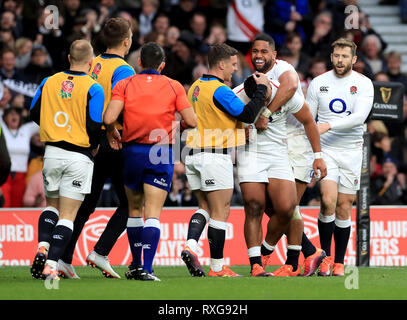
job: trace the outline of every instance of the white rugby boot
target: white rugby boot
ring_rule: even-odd
[[[68,264],[63,261],[64,260],[59,259],[58,262],[58,274],[62,277],[68,279],[80,279],[80,278],[77,274],[72,264]]]
[[[92,251],[88,256],[86,259],[88,265],[92,266],[93,268],[97,268],[102,271],[102,274],[107,278],[115,278],[120,279],[120,275],[113,270],[110,264],[107,256],[103,256],[98,254],[94,251]]]

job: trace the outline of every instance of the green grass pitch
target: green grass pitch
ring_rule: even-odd
[[[358,268],[357,283],[355,272],[347,274],[343,277],[330,277],[324,278],[315,276],[306,278],[299,277],[291,278],[253,278],[249,276],[249,266],[235,266],[231,269],[245,276],[241,278],[191,278],[185,266],[173,267],[155,267],[155,273],[161,278],[161,282],[144,282],[125,279],[124,273],[127,268],[123,266],[116,266],[115,270],[122,275],[122,279],[105,279],[99,270],[88,267],[75,267],[81,279],[79,280],[60,279],[59,288],[51,290],[45,287],[44,281],[32,279],[28,267],[5,267],[0,267],[0,300],[22,300],[105,300],[208,300],[320,300],[407,300],[407,267],[384,267]],[[346,285],[358,286],[357,289],[347,289]],[[269,267],[268,272],[278,267]],[[206,273],[209,268],[205,267]],[[355,277],[350,280],[349,276]]]

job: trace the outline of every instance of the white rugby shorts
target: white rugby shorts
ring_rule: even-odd
[[[50,198],[57,198],[60,196],[83,201],[85,195],[91,192],[93,169],[94,164],[86,155],[76,152],[69,151],[53,146],[46,146],[44,158],[43,173],[45,195]]]
[[[186,156],[185,159],[186,175],[191,188],[191,190],[214,191],[234,188],[233,169],[233,165],[231,157],[229,154],[224,154],[205,152],[200,152],[195,154]]]
[[[239,151],[236,159],[237,167],[238,183],[251,182],[269,183],[268,182],[270,178],[294,181],[294,175],[291,167],[289,161],[287,149],[279,148],[265,152],[261,152],[249,149],[248,151]]]
[[[298,135],[289,135],[287,139],[288,150],[289,160],[294,172],[295,179],[308,183],[310,183],[312,179],[314,172],[312,167],[314,159],[314,155],[310,144],[306,135],[302,134]]]
[[[348,194],[355,194],[360,188],[360,181],[362,161],[363,152],[363,148],[336,149],[322,146],[323,158],[327,167],[327,176],[322,180],[334,180],[338,185],[338,192]]]

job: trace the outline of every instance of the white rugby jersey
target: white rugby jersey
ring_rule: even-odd
[[[39,132],[39,126],[33,122],[29,122],[22,125],[19,129],[15,130],[9,130],[3,120],[3,118],[0,114],[0,124],[5,138],[11,161],[11,172],[27,172],[28,162],[30,150],[30,142],[31,138],[35,133]]]
[[[286,124],[286,120],[288,116],[299,111],[303,107],[305,100],[304,96],[300,95],[296,92],[290,100],[284,105],[273,113],[270,118],[267,129],[263,131],[257,132],[257,136],[252,138],[257,142],[257,151],[266,151],[275,149],[276,145],[281,146],[286,148],[287,133]],[[242,84],[233,89],[233,90],[238,97],[246,104],[250,101],[244,90],[244,84]],[[275,80],[270,80],[272,91],[272,99],[274,98],[280,83]]]
[[[227,36],[229,40],[240,42],[251,42],[258,33],[263,31],[264,21],[264,13],[262,1],[258,0],[234,0],[228,5],[227,14]]]
[[[318,123],[329,123],[332,129],[321,135],[321,145],[336,148],[353,148],[362,146],[363,140],[363,125],[367,118],[371,110],[373,104],[374,92],[372,81],[363,75],[353,71],[349,76],[342,78],[337,77],[332,69],[331,70],[313,79],[307,91],[307,99],[311,112],[315,115],[317,115]]]
[[[287,71],[293,71],[297,74],[295,68],[287,62],[283,60],[276,59],[275,63],[272,68],[272,69],[267,72],[266,75],[269,78],[277,81],[282,74]],[[304,127],[295,117],[290,114],[287,118],[287,134],[289,135],[295,132],[299,132],[301,129],[303,134],[305,134]],[[296,93],[301,96],[304,96],[301,87],[300,80],[298,76],[298,87]]]

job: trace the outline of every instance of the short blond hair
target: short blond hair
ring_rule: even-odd
[[[351,49],[352,55],[353,56],[357,55],[356,54],[357,46],[354,42],[342,37],[332,43],[332,50],[333,50],[337,47],[343,48],[344,47],[348,47]]]
[[[402,60],[402,57],[400,53],[396,51],[390,51],[386,56],[387,60],[390,59],[396,59],[400,61]]]
[[[18,55],[20,50],[23,48],[26,43],[31,42],[32,42],[29,38],[21,37],[17,39],[15,43],[15,54]]]
[[[70,49],[70,54],[71,62],[74,64],[81,64],[85,63],[90,60],[93,56],[93,48],[90,43],[86,40],[80,39],[81,40],[76,40],[71,44]]]

